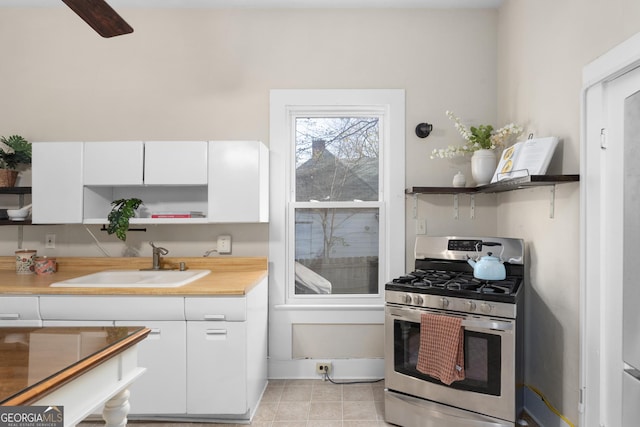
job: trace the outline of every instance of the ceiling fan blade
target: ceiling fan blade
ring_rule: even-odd
[[[106,38],[132,33],[134,29],[112,8],[103,0],[61,0],[68,6],[100,35]]]

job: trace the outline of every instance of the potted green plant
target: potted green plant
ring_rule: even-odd
[[[494,150],[497,149],[505,148],[521,134],[523,130],[521,126],[511,123],[499,129],[495,130],[492,125],[480,125],[476,127],[472,126],[468,128],[452,111],[446,111],[446,115],[454,122],[455,127],[466,142],[462,145],[456,146],[450,145],[446,148],[434,149],[431,154],[431,158],[450,158],[468,153],[472,153],[471,162],[471,170],[472,176],[477,186],[489,184],[494,174],[495,169],[497,165],[497,160]]]
[[[115,232],[117,238],[123,241],[126,241],[126,236],[129,226],[129,221],[135,214],[136,209],[143,203],[141,199],[135,198],[130,198],[126,199],[121,199],[115,200],[111,203],[112,208],[107,218],[109,222],[107,229],[107,234],[114,234]]]
[[[0,137],[1,146],[0,147],[0,187],[14,187],[20,167],[30,165],[32,157],[32,146],[26,139],[18,135],[14,135],[7,137]]]
[[[462,145],[456,146],[450,145],[446,148],[434,149],[431,154],[431,158],[451,158],[469,153],[474,153],[480,150],[491,150],[505,148],[517,137],[522,133],[523,129],[522,127],[513,123],[508,124],[499,129],[495,130],[492,125],[483,125],[467,127],[461,121],[452,111],[446,111],[447,117],[454,122],[455,127],[466,142]]]

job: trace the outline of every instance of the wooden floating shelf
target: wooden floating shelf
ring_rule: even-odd
[[[31,194],[32,192],[32,188],[30,187],[0,187],[0,194]]]
[[[449,194],[454,196],[454,210],[453,215],[454,219],[459,219],[458,199],[458,195],[463,194],[469,194],[471,199],[470,210],[471,211],[470,218],[475,219],[475,194],[482,194],[506,192],[525,188],[546,186],[551,187],[550,210],[549,217],[554,219],[555,211],[555,185],[560,184],[574,182],[579,182],[579,175],[574,174],[570,175],[533,175],[503,180],[499,182],[475,187],[411,187],[406,189],[405,193],[414,196],[414,219],[417,211],[417,203],[416,199],[418,194]]]
[[[32,223],[31,219],[30,219],[23,221],[14,221],[7,219],[2,219],[4,220],[0,220],[0,225],[13,225],[18,226],[27,225],[31,225]]]
[[[573,182],[579,182],[579,174],[573,174],[571,175],[536,175],[514,178],[498,182],[476,187],[411,187],[406,190],[406,194],[467,194],[490,193],[497,193],[532,187],[547,186],[552,186],[558,184]]]

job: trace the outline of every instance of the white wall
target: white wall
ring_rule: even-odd
[[[581,67],[636,30],[639,7],[634,1],[596,2],[506,1],[499,14],[490,10],[295,11],[229,10],[121,10],[136,30],[133,34],[110,40],[103,40],[67,9],[3,9],[0,15],[0,47],[5,65],[0,68],[0,135],[19,133],[31,140],[230,139],[262,139],[268,144],[268,93],[273,88],[405,88],[407,96],[406,186],[447,186],[458,169],[470,177],[468,160],[429,160],[431,149],[460,141],[444,111],[451,109],[467,122],[503,124],[511,120],[527,125],[527,131],[541,136],[553,134],[564,139],[563,173],[578,173],[579,96]],[[492,206],[496,196],[477,196],[475,219],[469,219],[469,200],[460,196],[460,219],[453,219],[452,195],[407,197],[407,269],[412,263],[414,202],[418,219],[426,218],[428,234],[494,234],[524,238],[528,243],[532,286],[528,298],[527,381],[540,388],[571,420],[577,420],[578,370],[578,189],[576,183],[557,187],[555,219],[548,219],[549,199],[547,189],[524,190],[498,196],[499,209]],[[174,256],[198,256],[211,247],[217,235],[230,233],[234,236],[233,255],[267,255],[268,230],[264,225],[207,226],[149,227],[147,233],[129,233],[130,248],[93,226],[89,227],[113,256],[133,253],[148,256],[147,240],[162,242]],[[102,256],[83,226],[33,226],[24,228],[25,245],[51,255]],[[0,255],[11,255],[16,248],[17,227],[0,227]],[[433,134],[424,140],[415,137],[414,127],[423,120],[434,124]],[[44,233],[58,233],[58,249],[43,251]]]
[[[259,139],[268,144],[269,90],[276,88],[401,88],[406,90],[406,128],[407,186],[449,185],[458,168],[470,176],[468,159],[460,163],[428,159],[432,149],[461,141],[444,112],[450,108],[469,121],[478,123],[494,121],[496,113],[496,10],[175,10],[117,9],[136,30],[133,34],[104,40],[65,7],[20,9],[3,8],[0,14],[0,48],[5,66],[0,67],[0,135],[21,134],[30,140]],[[232,234],[234,255],[267,255],[268,227],[233,225],[229,226],[149,227],[147,233],[128,233],[133,251],[95,227],[90,228],[113,256],[131,253],[149,256],[147,240],[162,242],[175,256],[198,255],[211,248],[217,234]],[[56,231],[58,248],[48,255],[102,255],[82,226],[24,227],[25,246],[43,251],[44,234]],[[495,215],[490,212],[474,221],[452,219],[448,208],[421,197],[417,215],[427,218],[429,234],[449,234],[458,230],[495,229]],[[0,227],[0,255],[11,255],[16,248],[17,227]],[[407,265],[411,264],[413,238],[412,199],[408,198]],[[426,121],[435,125],[431,136],[423,140],[414,135],[416,124]]]
[[[406,186],[447,186],[459,168],[470,177],[468,161],[429,160],[431,149],[460,141],[443,111],[450,109],[471,124],[519,122],[537,136],[555,135],[563,139],[562,160],[555,172],[579,173],[579,100],[582,67],[640,29],[640,3],[635,0],[506,0],[498,13],[491,10],[452,10],[119,10],[136,30],[130,35],[105,41],[67,9],[3,9],[0,15],[0,51],[4,54],[0,73],[0,135],[19,133],[31,140],[178,139],[260,139],[268,143],[268,94],[272,88],[405,88],[407,97]],[[528,244],[531,286],[527,295],[528,325],[526,380],[540,389],[572,422],[577,423],[579,344],[578,306],[579,218],[578,183],[557,186],[554,220],[549,218],[549,192],[545,187],[477,198],[475,220],[468,217],[468,200],[461,195],[459,220],[452,219],[452,196],[419,196],[415,201],[417,218],[426,218],[428,234],[493,234],[525,238]],[[146,240],[165,242],[174,255],[198,255],[210,247],[217,234],[234,235],[234,255],[267,255],[268,227],[260,225],[152,227],[147,233],[129,233],[133,249],[148,257]],[[101,255],[87,232],[80,226],[35,226],[24,228],[25,246],[41,249],[46,231],[58,233],[57,255]],[[18,231],[16,227],[0,227],[0,255],[12,255]],[[407,268],[412,264],[414,199],[407,197]],[[114,256],[125,252],[123,244],[91,227]],[[424,120],[434,124],[433,134],[424,140],[416,137],[413,128]],[[497,197],[498,208],[491,207]]]
[[[640,3],[636,0],[506,0],[500,11],[356,10],[221,10],[119,10],[136,30],[131,35],[109,40],[102,39],[67,9],[2,9],[0,16],[0,50],[3,62],[0,72],[0,135],[19,133],[31,140],[178,139],[261,139],[268,143],[268,90],[274,88],[405,88],[407,96],[406,185],[411,186],[448,185],[459,168],[469,176],[468,161],[428,160],[432,148],[460,141],[443,111],[451,109],[468,122],[521,123],[537,136],[556,135],[563,139],[562,173],[579,173],[579,100],[582,67],[640,29]],[[526,190],[498,195],[499,209],[492,208],[490,198],[476,213],[475,221],[468,218],[468,201],[461,196],[460,220],[452,219],[452,196],[420,197],[416,200],[418,217],[427,219],[428,234],[495,234],[523,238],[528,242],[531,285],[528,300],[527,381],[541,389],[559,410],[577,423],[579,345],[578,314],[578,232],[579,204],[577,183],[557,187],[555,218],[550,220],[548,188]],[[218,234],[231,233],[234,237],[234,255],[267,255],[268,227],[257,225],[152,228],[148,233],[130,233],[131,244],[147,257],[146,240],[162,241],[176,255],[200,255]],[[42,248],[45,232],[58,233],[57,255],[101,255],[82,226],[35,226],[24,228],[26,247]],[[17,227],[0,227],[0,256],[14,253]],[[407,197],[407,263],[410,267],[413,238],[413,198]],[[125,252],[122,244],[91,227],[114,256]],[[414,127],[425,120],[435,125],[432,135],[423,141],[415,136]]]
[[[506,0],[500,10],[119,10],[135,29],[134,34],[108,40],[102,39],[67,9],[3,9],[0,14],[0,135],[21,134],[31,140],[262,139],[268,144],[268,95],[271,88],[404,88],[407,94],[406,187],[448,185],[459,168],[470,177],[468,161],[429,160],[431,149],[460,141],[444,110],[452,109],[468,123],[518,121],[537,136],[555,135],[563,139],[563,162],[557,170],[564,173],[579,173],[579,98],[582,67],[640,29],[640,3],[635,0]],[[452,196],[419,196],[415,201],[418,218],[426,218],[428,234],[496,234],[523,238],[528,242],[531,288],[528,294],[527,382],[541,389],[561,412],[577,422],[579,343],[578,330],[578,184],[558,185],[554,219],[550,219],[548,188],[531,189],[488,197],[476,202],[476,220],[468,217],[468,201],[461,197],[460,219],[452,219]],[[220,233],[234,235],[234,255],[267,255],[268,228],[262,225],[152,227],[147,233],[129,233],[134,252],[147,256],[146,240],[160,240],[177,256],[200,255]],[[101,255],[82,226],[25,226],[25,247],[42,248],[45,232],[58,233],[57,255]],[[18,231],[16,227],[0,227],[0,255],[12,255]],[[407,197],[407,265],[412,265],[413,198]],[[94,228],[91,228],[113,255],[125,253],[124,245]],[[424,120],[435,125],[432,135],[423,140],[414,135],[414,127]],[[493,208],[491,197],[498,197],[499,207]]]
[[[500,10],[498,40],[498,118],[525,124],[527,133],[543,136],[555,135],[563,140],[562,162],[556,170],[566,173],[579,173],[580,144],[580,92],[582,84],[582,68],[597,57],[640,30],[640,3],[634,0],[615,0],[604,2],[593,0],[572,0],[560,2],[552,0],[519,0],[505,2]],[[579,184],[565,184],[557,187],[554,219],[549,218],[549,190],[544,188],[520,191],[499,196],[498,234],[521,236],[528,242],[528,258],[531,282],[527,295],[526,382],[540,389],[554,406],[577,426],[579,386]]]
[[[428,159],[432,149],[462,141],[444,112],[450,108],[472,123],[492,122],[496,114],[496,10],[243,10],[118,10],[136,30],[133,34],[104,41],[70,11],[59,9],[2,9],[0,16],[0,49],[13,67],[0,67],[0,92],[13,103],[0,102],[0,134],[21,134],[30,140],[257,139],[269,143],[269,90],[283,88],[405,89],[406,99],[406,141],[392,141],[406,146],[406,186],[448,186],[458,169],[470,176],[469,159],[453,162]],[[233,235],[233,255],[267,255],[268,227],[263,225],[215,225],[179,227],[147,227],[147,232],[129,232],[127,246],[93,226],[89,228],[112,256],[130,255],[151,256],[148,240],[167,246],[172,256],[196,256],[211,248],[217,234]],[[452,198],[416,199],[416,216],[427,219],[429,234],[477,234],[495,230],[495,210],[489,196],[478,202],[477,220],[468,219],[468,200],[461,200],[461,219],[452,219]],[[25,247],[34,248],[47,255],[102,256],[84,226],[33,226],[24,228]],[[345,360],[340,341],[350,339],[346,327],[343,335],[336,331],[325,345],[345,366],[336,366],[335,374],[344,377],[377,377],[382,373],[381,363],[367,365],[352,351]],[[292,356],[285,349],[271,348],[272,364],[285,363],[284,376],[314,376],[315,368],[293,371],[287,362]],[[17,227],[0,227],[0,255],[11,255],[16,248]],[[435,125],[431,136],[423,140],[414,135],[416,124],[426,121]],[[410,207],[406,264],[411,269],[414,226]],[[55,231],[58,249],[43,250],[44,235]],[[358,320],[348,313],[332,320],[345,325]],[[364,350],[364,355],[380,355],[380,343]],[[381,331],[381,315],[373,329]],[[415,201],[408,196],[406,203],[411,207]],[[11,42],[19,32],[20,43]]]

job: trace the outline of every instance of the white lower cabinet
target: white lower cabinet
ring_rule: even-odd
[[[187,326],[187,340],[188,344],[187,355],[187,413],[192,414],[243,415],[248,411],[246,369],[246,322],[188,321]]]
[[[42,322],[39,310],[39,300],[37,296],[2,296],[0,299],[0,327],[38,327],[42,326]]]
[[[151,333],[138,344],[139,365],[148,370],[131,386],[131,419],[199,419],[246,421],[252,418],[267,383],[267,302],[268,286],[266,277],[245,296],[206,296],[172,297],[150,296],[85,296],[67,295],[0,298],[0,314],[10,309],[11,320],[19,316],[15,307],[23,307],[24,316],[34,317],[39,311],[43,326],[144,326],[151,329]]]
[[[45,320],[41,323],[43,327],[113,327],[115,322],[105,320],[97,321],[99,320],[87,321],[80,321],[58,320]]]
[[[42,326],[55,327],[145,326],[152,330],[148,336],[138,344],[138,360],[139,366],[146,368],[145,373],[133,383],[129,389],[131,394],[129,400],[131,417],[150,415],[155,417],[160,414],[169,415],[183,415],[186,411],[186,347],[185,321],[126,321],[94,320],[75,321],[65,320],[45,320]],[[100,408],[95,414],[101,414]]]
[[[266,278],[245,296],[239,297],[185,297],[185,313],[187,321],[187,411],[189,415],[199,415],[225,419],[249,420],[254,414],[267,383],[267,280]]]
[[[151,329],[150,335],[138,344],[138,364],[148,370],[130,387],[131,416],[144,415],[184,415],[186,411],[186,329],[184,317],[184,297],[152,297],[106,296],[41,296],[40,300],[44,326],[144,326]]]
[[[107,320],[75,321],[69,320],[43,320],[41,326],[46,327],[113,327],[115,322]],[[83,348],[95,348],[95,343],[91,345],[90,341],[94,338],[92,333],[82,333],[81,336],[80,341],[74,344],[79,346],[75,351],[79,354],[88,354]],[[102,417],[102,408],[95,408],[91,415],[94,417]],[[35,355],[35,360],[30,356],[30,363],[39,363],[43,355]],[[96,338],[102,341],[105,337],[98,337]],[[43,357],[49,357],[45,353]]]
[[[187,408],[186,401],[186,334],[184,321],[116,321],[114,326],[144,326],[151,329],[150,335],[138,344],[138,364],[146,369],[145,374],[133,383],[130,389],[131,415],[184,414]]]

